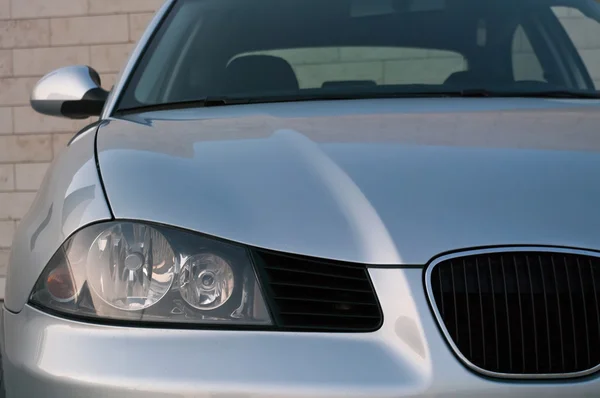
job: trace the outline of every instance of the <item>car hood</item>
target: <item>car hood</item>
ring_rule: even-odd
[[[141,220],[167,224],[258,247],[323,258],[379,265],[423,265],[441,253],[462,249],[503,245],[560,246],[600,250],[600,101],[526,99],[399,99],[268,104],[153,112],[109,120],[99,129],[97,145],[99,166],[109,202],[116,218]]]

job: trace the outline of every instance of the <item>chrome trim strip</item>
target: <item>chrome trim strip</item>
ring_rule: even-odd
[[[594,367],[584,371],[572,373],[556,374],[521,374],[499,373],[486,370],[479,367],[471,362],[463,355],[454,342],[449,333],[442,318],[433,294],[431,283],[431,273],[436,266],[441,263],[451,259],[475,255],[486,254],[512,252],[528,252],[565,253],[600,258],[600,253],[591,251],[550,247],[522,246],[524,247],[507,247],[476,250],[458,252],[436,258],[427,267],[425,275],[425,283],[428,299],[433,312],[439,326],[443,333],[446,340],[451,347],[456,356],[468,367],[472,370],[483,375],[496,378],[511,379],[566,379],[586,376],[594,373],[600,371],[600,364]]]
[[[143,34],[118,78],[114,88],[111,93],[102,112],[101,119],[109,118],[113,113],[115,109],[117,101],[120,97],[127,81],[128,81],[141,55],[149,43],[152,36],[161,22],[176,0],[167,0],[156,13]]]

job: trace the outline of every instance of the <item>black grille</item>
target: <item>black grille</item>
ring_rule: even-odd
[[[581,255],[541,252],[513,252],[469,256],[441,262],[434,267],[430,276],[430,284],[436,305],[450,337],[464,357],[479,368],[495,373],[525,375],[562,375],[586,371],[600,365],[600,260],[594,257]]]
[[[258,266],[274,320],[278,327],[290,330],[311,331],[364,332],[377,330],[382,322],[382,313],[365,266],[316,260],[258,251],[254,253],[255,261]]]

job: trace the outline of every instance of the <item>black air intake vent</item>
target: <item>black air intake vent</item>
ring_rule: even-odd
[[[291,330],[300,330],[346,332],[365,332],[377,330],[382,322],[382,313],[368,274],[366,266],[317,260],[271,253],[263,251],[255,251],[254,255],[277,326]]]
[[[448,336],[465,359],[480,369],[502,375],[513,375],[519,377],[565,377],[584,373],[600,366],[600,259],[591,256],[561,253],[533,252],[509,252],[475,255],[442,261],[429,270],[429,284],[437,311],[444,324]]]

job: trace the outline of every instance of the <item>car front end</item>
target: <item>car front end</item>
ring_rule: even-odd
[[[600,99],[594,78],[600,73],[588,57],[595,29],[600,29],[600,6],[592,0],[425,1],[295,0],[285,3],[273,0],[174,0],[160,9],[111,92],[102,90],[97,72],[86,66],[64,68],[43,78],[33,91],[31,104],[39,113],[76,119],[98,115],[98,121],[80,131],[53,163],[27,216],[20,222],[11,251],[2,324],[2,363],[7,397],[347,397],[597,397],[600,392],[600,186],[595,184],[600,168]],[[585,44],[569,39],[564,18],[586,22]]]
[[[600,198],[598,187],[589,183],[600,161],[589,141],[565,140],[561,129],[548,130],[546,143],[506,141],[475,147],[437,145],[445,124],[419,114],[430,128],[417,144],[403,143],[412,133],[401,133],[396,144],[360,143],[326,139],[331,120],[322,117],[323,103],[306,104],[256,105],[250,115],[215,108],[210,115],[194,110],[171,113],[157,112],[112,120],[77,137],[42,189],[42,196],[18,232],[28,239],[16,239],[12,262],[44,263],[43,272],[27,274],[31,289],[10,285],[4,317],[4,370],[11,396],[173,396],[381,397],[472,396],[596,396],[599,386],[598,294],[600,290],[600,262],[593,232],[600,221],[591,210]],[[544,100],[489,100],[487,109],[469,110],[481,100],[464,100],[461,110],[448,98],[433,113],[447,121],[478,118],[496,120],[464,129],[465,143],[483,132],[492,137],[512,124],[545,117],[550,127],[565,117],[580,121],[578,131],[585,131],[595,122],[597,102],[585,104]],[[392,130],[414,117],[414,100],[329,102],[334,120],[365,129],[378,121],[370,112],[386,104]],[[222,142],[202,132],[204,123],[226,124],[239,121],[248,128]],[[93,161],[77,156],[79,147],[93,145],[97,129],[98,158],[110,209],[107,205]],[[262,115],[266,107],[282,126],[275,135],[264,134]],[[179,132],[172,144],[158,138],[175,125]],[[284,116],[291,106],[302,117],[292,120]],[[55,252],[44,249],[57,243],[61,247]],[[421,164],[415,181],[415,164]],[[377,183],[366,176],[379,175]]]
[[[381,329],[371,333],[300,333],[269,331],[197,330],[99,325],[64,319],[28,306],[18,315],[7,312],[5,316],[6,351],[5,376],[13,381],[10,392],[15,396],[110,397],[168,397],[190,396],[249,397],[253,396],[292,397],[530,397],[546,396],[595,397],[600,387],[598,377],[590,376],[567,381],[537,380],[522,382],[486,377],[467,368],[452,352],[431,313],[430,305],[422,287],[423,274],[421,269],[374,269],[368,271],[386,317]]]

